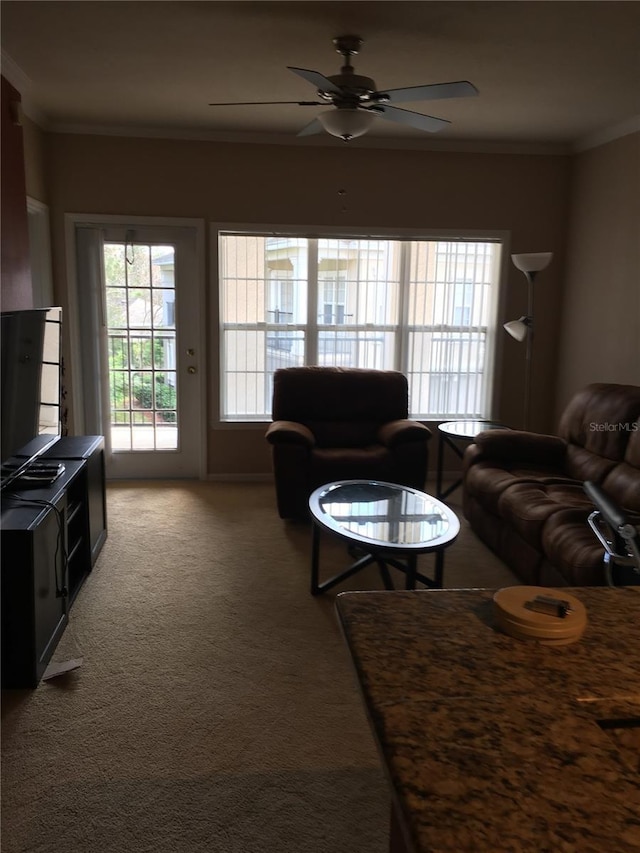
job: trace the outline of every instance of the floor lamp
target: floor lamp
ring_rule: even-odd
[[[516,268],[523,272],[527,280],[528,291],[527,314],[516,320],[510,321],[504,324],[504,329],[518,342],[526,341],[525,372],[524,401],[524,429],[529,430],[531,387],[531,378],[533,343],[533,283],[537,273],[547,267],[552,258],[552,252],[540,253],[511,254],[511,259]]]

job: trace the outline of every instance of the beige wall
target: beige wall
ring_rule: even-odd
[[[560,329],[559,371],[557,389],[557,417],[575,391],[591,382],[620,382],[640,385],[640,133],[634,133],[594,149],[576,155],[573,161],[570,218],[562,321]]]
[[[555,386],[548,380],[557,374],[557,349],[569,196],[570,157],[542,155],[446,153],[429,151],[366,149],[339,144],[329,147],[295,147],[53,134],[48,139],[55,280],[64,306],[64,213],[78,213],[192,217],[214,222],[353,226],[356,231],[379,228],[502,230],[511,233],[510,251],[554,251],[554,263],[540,275],[535,312],[546,319],[538,324],[536,335],[536,374],[533,391],[533,427],[546,430],[553,423]],[[270,461],[263,428],[209,431],[209,472],[215,475],[269,473]],[[524,347],[500,332],[498,338],[502,351],[497,373],[498,403],[494,416],[517,427],[521,420]],[[509,263],[500,321],[519,317],[526,309],[526,281]],[[211,370],[217,369],[217,334],[212,328],[208,340]],[[217,299],[214,279],[208,273],[207,284],[209,303]]]

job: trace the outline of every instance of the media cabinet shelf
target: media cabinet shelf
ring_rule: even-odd
[[[104,464],[104,439],[100,436],[62,437],[41,459],[64,462],[64,472],[50,485],[26,488],[17,481],[2,493],[1,539],[2,651],[2,688],[21,688],[37,686],[67,625],[69,610],[96,560],[107,534]]]

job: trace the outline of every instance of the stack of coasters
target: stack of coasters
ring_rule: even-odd
[[[516,586],[499,589],[493,596],[493,610],[498,627],[511,636],[524,640],[533,640],[546,645],[565,645],[576,641],[582,636],[587,624],[587,614],[584,605],[574,596],[567,593],[561,588],[549,588],[530,586]]]

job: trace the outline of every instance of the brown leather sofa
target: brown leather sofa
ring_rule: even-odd
[[[603,550],[586,520],[595,507],[584,492],[583,482],[589,480],[598,484],[618,506],[629,513],[635,522],[640,516],[640,386],[598,383],[590,385],[576,394],[562,415],[557,436],[510,430],[497,430],[481,432],[466,450],[463,460],[463,507],[465,516],[478,536],[527,584],[550,586],[604,585]]]
[[[408,419],[408,382],[402,372],[351,368],[311,366],[277,369],[274,374],[272,414],[273,420],[266,433],[266,439],[271,445],[278,511],[281,518],[308,518],[308,498],[313,490],[323,484],[344,479],[376,479],[422,489],[426,478],[428,462],[428,443],[432,433],[424,424]]]

